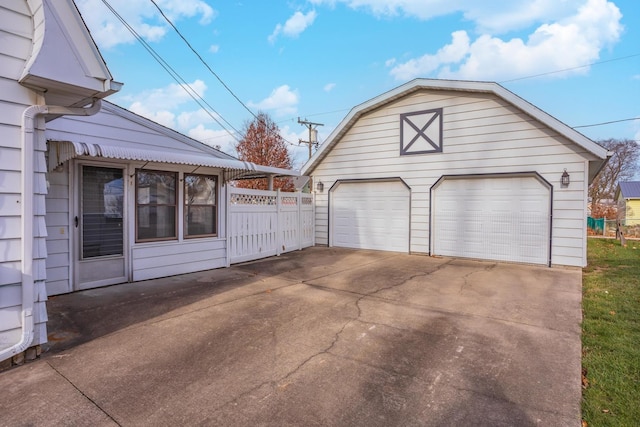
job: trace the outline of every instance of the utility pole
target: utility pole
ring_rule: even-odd
[[[298,116],[298,123],[308,127],[309,133],[309,139],[310,140],[306,141],[299,139],[299,144],[303,143],[308,144],[309,148],[309,160],[312,156],[312,145],[318,145],[317,136],[317,126],[323,126],[323,124],[310,122],[306,120],[301,120]]]

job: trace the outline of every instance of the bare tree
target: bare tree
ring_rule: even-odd
[[[599,141],[599,144],[613,153],[612,156],[591,184],[589,190],[589,195],[591,199],[592,212],[599,207],[602,200],[608,199],[612,200],[619,181],[631,180],[640,169],[638,162],[640,158],[640,146],[636,141],[627,139],[608,139]]]
[[[269,166],[287,169],[292,168],[292,160],[284,139],[280,134],[280,131],[276,123],[272,120],[268,114],[260,112],[254,120],[246,122],[243,129],[243,135],[236,148],[240,160],[247,161],[265,166]],[[250,179],[237,181],[237,187],[259,189],[267,189],[268,184],[266,179]],[[284,191],[294,191],[293,183],[287,178],[278,178],[274,180],[274,189],[280,189]]]

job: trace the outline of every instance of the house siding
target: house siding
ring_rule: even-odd
[[[352,126],[313,171],[314,182],[321,180],[328,189],[339,179],[361,179],[400,177],[411,187],[411,232],[410,251],[416,253],[429,253],[429,202],[430,188],[442,175],[497,174],[536,171],[553,186],[552,264],[584,266],[583,241],[585,231],[584,204],[586,197],[587,165],[586,160],[594,156],[495,95],[440,91],[436,92],[421,90],[364,115]],[[427,110],[443,107],[443,153],[400,156],[400,137],[399,114]],[[328,244],[328,191],[316,195],[316,243]],[[560,177],[564,169],[571,175],[571,185],[567,188],[560,188]]]
[[[126,274],[132,282],[223,267],[227,266],[225,231],[226,221],[224,203],[226,199],[221,170],[213,168],[198,168],[197,174],[216,176],[218,181],[218,236],[186,239],[183,235],[183,223],[179,220],[176,239],[156,242],[135,242],[135,179],[126,179],[125,204],[127,226],[124,247],[129,266]],[[75,283],[73,261],[77,255],[72,254],[76,237],[71,221],[75,186],[72,172],[77,171],[80,164],[109,167],[122,167],[126,176],[133,177],[137,168],[177,172],[181,183],[184,174],[192,172],[194,168],[190,166],[129,161],[103,161],[89,157],[81,157],[68,162],[48,174],[50,191],[46,198],[48,234],[46,248],[49,255],[46,261],[47,280],[45,285],[49,296],[70,292],[84,287],[81,283]],[[176,194],[178,205],[178,219],[183,217],[183,185],[178,185]]]
[[[32,42],[32,18],[26,2],[2,1],[0,5],[0,35],[3,41],[0,45],[0,92],[2,96],[0,103],[0,207],[0,301],[0,349],[6,349],[20,340],[22,298],[21,285],[22,281],[21,268],[21,187],[21,124],[23,111],[31,105],[42,104],[44,100],[35,93],[19,84],[18,79],[31,52]],[[36,121],[36,130],[34,182],[34,243],[34,311],[35,333],[31,345],[36,345],[46,342],[46,311],[45,304],[47,297],[44,282],[46,275],[45,260],[47,255],[45,239],[46,231],[44,224],[46,187],[44,154],[45,148],[43,130],[45,121],[41,118]]]
[[[70,212],[69,165],[67,163],[56,170],[48,173],[49,190],[46,199],[46,206],[47,238],[46,242],[48,256],[46,261],[47,273],[46,288],[49,295],[53,295],[71,292],[73,290],[71,284],[70,246]]]
[[[628,199],[625,204],[626,206],[625,211],[626,225],[636,225],[640,224],[640,199]]]

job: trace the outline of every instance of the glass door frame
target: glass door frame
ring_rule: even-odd
[[[72,230],[73,291],[82,290],[126,282],[130,281],[130,255],[129,232],[129,201],[130,197],[128,165],[120,163],[86,161],[76,161],[71,169],[73,174],[70,181],[70,189],[73,199],[73,207],[69,225]],[[83,259],[83,243],[82,219],[83,209],[82,203],[83,193],[83,170],[84,166],[122,170],[123,187],[122,226],[122,255],[110,255],[100,256]],[[117,274],[108,274],[104,277],[88,280],[84,280],[85,272],[91,269],[99,269],[103,266],[114,265],[121,261],[121,268],[116,268]]]

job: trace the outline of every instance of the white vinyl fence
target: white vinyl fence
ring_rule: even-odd
[[[313,194],[243,189],[228,186],[227,233],[227,251],[229,264],[243,262],[272,256],[315,245]]]

